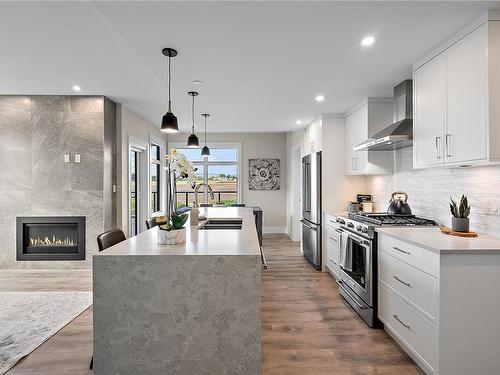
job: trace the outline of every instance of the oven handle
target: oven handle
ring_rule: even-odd
[[[349,231],[345,232],[343,232],[347,234],[347,240],[350,236],[352,238],[362,245],[370,246],[370,241],[367,239],[363,237],[357,235]]]
[[[352,302],[353,300],[356,305],[357,305],[359,309],[364,310],[365,308],[365,306],[364,306],[359,303],[353,298],[351,296]],[[342,280],[336,280],[336,282],[340,288],[344,289],[344,290],[346,289],[342,286],[343,282]]]
[[[306,228],[310,229],[314,231],[316,231],[318,230],[314,227],[310,226],[307,224],[306,224],[304,220],[300,220],[300,222],[301,222],[303,226],[308,227]]]

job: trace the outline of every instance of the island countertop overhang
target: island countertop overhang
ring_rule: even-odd
[[[200,214],[208,218],[242,218],[242,229],[200,230],[193,226],[189,226],[189,218],[186,224],[186,243],[171,245],[160,245],[157,240],[159,228],[154,227],[107,249],[96,255],[97,257],[110,256],[226,256],[260,256],[260,247],[252,208],[240,207],[229,207],[225,208],[213,207],[199,208]]]

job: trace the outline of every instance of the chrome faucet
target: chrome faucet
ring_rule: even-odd
[[[202,186],[206,186],[210,194],[210,196],[212,200],[214,199],[214,195],[213,190],[210,185],[205,183],[200,183],[202,184],[198,184],[195,189],[195,202],[194,207],[197,208],[198,206],[198,196],[199,188]]]

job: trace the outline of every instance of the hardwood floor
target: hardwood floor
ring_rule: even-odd
[[[383,330],[370,329],[344,302],[332,277],[328,274],[313,270],[300,253],[300,244],[292,242],[283,235],[265,236],[264,247],[269,269],[262,273],[262,350],[263,363],[262,370],[264,375],[310,375],[332,374],[339,375],[370,374],[400,375],[423,374],[413,362]]]
[[[345,304],[339,295],[334,281],[328,274],[314,271],[300,254],[299,244],[292,242],[285,235],[265,235],[264,247],[269,269],[262,272],[262,374],[267,375],[319,375],[323,374],[348,375],[401,375],[422,374],[410,359],[383,330],[372,330]],[[7,374],[34,375],[92,374],[88,367],[92,352],[92,309],[89,308],[55,335],[11,369]],[[91,274],[89,270],[63,270],[59,271],[0,271],[0,291],[65,290],[91,290]]]

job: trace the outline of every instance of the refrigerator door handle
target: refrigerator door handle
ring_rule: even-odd
[[[314,231],[317,231],[317,228],[311,226],[307,224],[304,220],[300,220],[300,222],[301,222],[303,226],[308,227],[306,228],[310,229]]]

